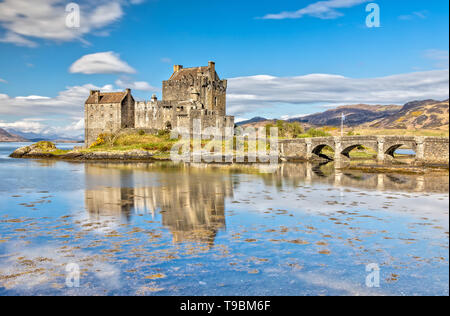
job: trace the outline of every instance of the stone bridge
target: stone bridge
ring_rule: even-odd
[[[436,164],[449,164],[449,138],[444,137],[408,136],[347,136],[345,137],[325,137],[281,140],[279,148],[281,157],[288,159],[314,160],[316,158],[320,158],[337,161],[343,159],[348,159],[351,151],[357,147],[362,146],[373,149],[377,154],[377,161],[384,162],[386,158],[393,157],[396,150],[403,146],[412,149],[416,154],[416,161],[425,163]],[[321,152],[327,146],[331,147],[334,151],[334,156],[330,158]]]

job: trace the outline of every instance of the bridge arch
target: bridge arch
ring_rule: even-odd
[[[317,156],[319,157],[330,161],[333,160],[333,157],[331,157],[323,153],[322,152],[323,149],[327,148],[332,150],[333,152],[334,150],[333,146],[331,146],[327,144],[318,144],[320,145],[315,145],[312,150],[312,153]]]
[[[375,154],[377,151],[377,146],[371,143],[368,144],[363,142],[357,142],[353,144],[343,144],[343,148],[341,152],[341,155],[346,156],[344,157],[350,158],[350,152],[355,149],[359,148],[363,148],[372,149]]]
[[[407,141],[405,142],[391,143],[385,144],[384,151],[385,155],[388,155],[392,157],[395,157],[395,152],[402,147],[405,146],[409,148],[416,153],[417,149],[417,144],[414,142]]]

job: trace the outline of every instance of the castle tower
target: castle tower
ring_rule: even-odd
[[[225,116],[226,106],[226,96],[227,80],[220,80],[215,68],[215,62],[209,61],[208,66],[185,68],[180,65],[174,65],[174,71],[169,80],[163,82],[163,101],[169,101],[184,102],[189,101],[193,102],[196,101],[201,103],[203,108],[220,116]]]

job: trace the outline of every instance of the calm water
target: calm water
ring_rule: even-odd
[[[178,166],[166,163],[73,163],[43,160],[22,160],[6,158],[19,144],[0,144],[0,295],[28,294],[89,295],[404,295],[449,295],[449,213],[448,176],[411,176],[388,174],[336,173],[331,165],[284,164],[273,170],[266,167]],[[380,269],[380,288],[366,287],[366,264],[376,263]],[[80,287],[66,287],[66,265],[76,263],[81,270]]]

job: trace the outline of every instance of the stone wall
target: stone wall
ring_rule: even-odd
[[[112,133],[120,129],[122,120],[121,113],[122,115],[121,107],[121,103],[112,103],[110,104],[85,104],[85,145],[87,146],[93,143],[97,138],[99,134],[104,133]]]
[[[328,137],[284,140],[280,141],[280,154],[282,158],[293,160],[312,160],[319,157],[337,160],[348,158],[349,152],[359,146],[371,148],[377,153],[377,160],[383,162],[394,155],[395,150],[403,146],[410,148],[416,152],[416,161],[426,163],[449,164],[449,138],[441,137],[425,137],[403,136],[353,136],[351,137]],[[327,157],[321,154],[321,150],[326,146],[331,147],[335,153],[333,157]]]
[[[424,139],[424,145],[423,154],[425,162],[434,163],[440,163],[449,164],[449,139],[447,138],[432,137],[428,137]]]
[[[122,101],[121,108],[121,128],[134,128],[135,126],[135,101],[131,94],[131,93],[130,89],[127,89],[127,94],[126,98]]]

